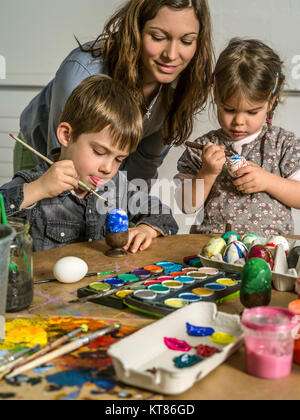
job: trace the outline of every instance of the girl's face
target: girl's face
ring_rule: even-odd
[[[271,108],[270,102],[256,103],[251,102],[241,95],[235,95],[223,104],[217,98],[216,100],[219,124],[225,133],[229,136],[232,141],[239,141],[253,134],[255,134],[261,131],[266,121],[267,115]]]
[[[197,48],[197,42],[200,26],[193,7],[178,10],[163,6],[156,15],[154,19],[147,21],[142,31],[142,54],[141,59],[143,67],[143,80],[145,84],[153,83],[172,83],[178,76],[188,65],[194,56]]]

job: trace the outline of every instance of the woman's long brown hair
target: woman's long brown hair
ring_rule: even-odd
[[[141,73],[140,62],[142,43],[141,36],[142,30],[148,20],[152,20],[163,5],[179,10],[189,7],[193,7],[200,24],[200,30],[197,43],[197,50],[192,60],[185,70],[181,73],[175,90],[168,84],[163,85],[162,94],[167,113],[163,128],[164,140],[166,144],[180,145],[186,141],[192,133],[194,118],[205,106],[211,90],[211,86],[213,63],[213,52],[211,36],[211,20],[207,0],[130,0],[113,15],[106,24],[103,31],[95,41],[86,49],[79,44],[83,51],[90,52],[94,58],[103,56],[111,77],[122,82],[129,88],[140,107],[144,107],[144,99],[141,82]]]

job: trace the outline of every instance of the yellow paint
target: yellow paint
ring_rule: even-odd
[[[166,305],[173,308],[181,308],[188,304],[188,302],[181,299],[176,299],[176,298],[174,299],[168,299],[164,302],[165,304]]]
[[[237,339],[237,338],[229,334],[228,334],[221,332],[215,332],[209,339],[209,340],[217,344],[226,345],[228,345],[236,341]]]
[[[222,285],[227,286],[232,286],[238,284],[236,283],[238,282],[231,279],[227,278],[224,278],[216,280],[216,282]]]
[[[117,298],[118,297],[122,299],[123,299],[128,295],[133,293],[135,291],[131,290],[123,290],[116,293]]]
[[[196,288],[192,290],[192,294],[193,293],[200,296],[209,296],[214,294],[214,292],[210,291],[210,290],[202,288]]]
[[[15,345],[25,344],[30,347],[40,344],[41,346],[45,346],[48,342],[48,338],[46,330],[45,330],[49,324],[49,323],[42,320],[18,319],[6,323],[6,335],[5,339],[1,345],[0,344],[0,349],[5,349],[10,350],[17,346]]]

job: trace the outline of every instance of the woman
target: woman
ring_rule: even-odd
[[[157,175],[157,169],[162,163],[171,145],[179,145],[187,140],[192,131],[194,114],[205,106],[211,86],[212,60],[211,23],[207,0],[130,0],[112,16],[105,26],[102,34],[93,42],[81,45],[64,60],[54,78],[38,96],[34,98],[21,115],[21,135],[26,142],[48,157],[59,144],[55,134],[62,109],[69,95],[82,80],[93,74],[100,73],[106,74],[122,82],[129,87],[143,114],[143,138],[136,152],[130,155],[122,165],[122,169],[127,171],[129,179],[140,178],[148,181]],[[33,166],[33,162],[25,161],[17,144],[14,159],[15,171]]]

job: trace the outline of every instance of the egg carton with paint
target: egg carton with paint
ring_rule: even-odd
[[[264,237],[253,234],[246,234],[241,238],[234,232],[227,232],[220,237],[214,237],[204,246],[199,255],[203,265],[218,268],[237,271],[241,271],[246,261],[254,257],[261,258],[269,263],[272,274],[272,280],[275,289],[281,291],[293,291],[295,288],[296,281],[300,276],[300,240],[286,238],[279,235],[274,235],[270,237]]]

